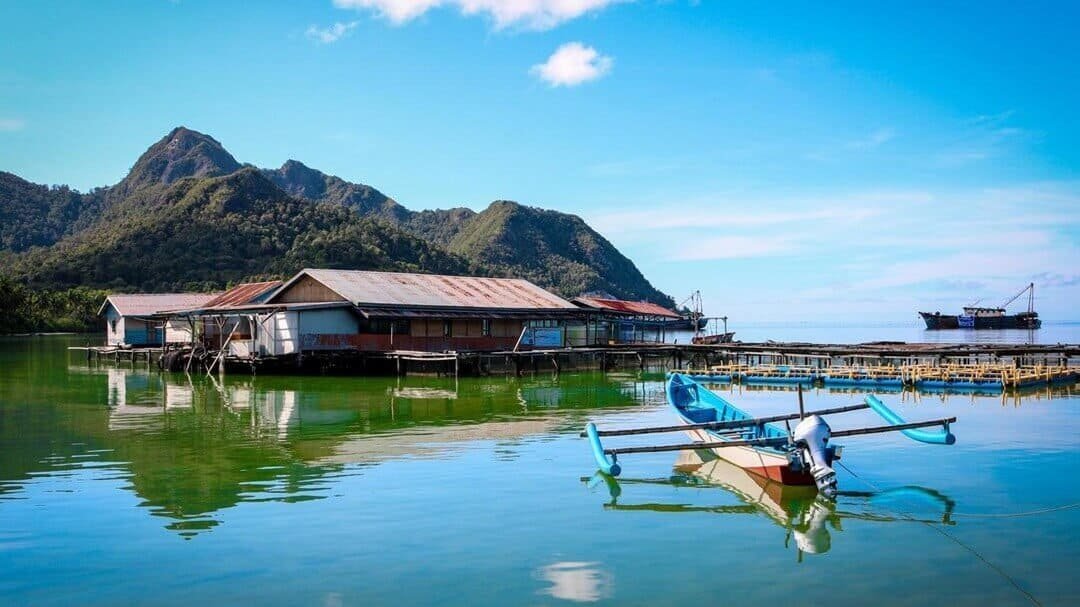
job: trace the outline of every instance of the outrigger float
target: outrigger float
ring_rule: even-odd
[[[667,400],[683,423],[679,425],[600,431],[590,422],[582,434],[589,439],[595,460],[602,472],[616,477],[622,472],[618,457],[626,454],[710,449],[718,456],[752,473],[786,485],[815,485],[822,495],[831,498],[837,494],[837,480],[832,464],[841,457],[842,447],[830,442],[832,438],[873,434],[898,431],[914,441],[931,444],[952,445],[956,439],[949,429],[956,417],[908,423],[873,395],[866,395],[864,403],[805,412],[799,387],[799,412],[754,418],[683,374],[673,373],[668,376],[666,390]],[[600,437],[635,435],[686,431],[694,443],[605,448]],[[822,416],[849,412],[871,408],[889,424],[834,431]],[[790,421],[799,420],[793,431],[790,427]],[[776,422],[784,422],[785,428],[777,427]],[[923,430],[940,425],[937,431]]]

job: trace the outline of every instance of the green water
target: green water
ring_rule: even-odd
[[[628,605],[829,604],[1074,605],[1080,603],[1079,509],[1041,510],[1079,502],[1080,404],[1074,386],[1016,396],[885,395],[883,399],[910,420],[957,415],[957,446],[922,446],[895,434],[848,439],[840,473],[841,495],[834,506],[815,501],[813,494],[764,487],[696,454],[661,453],[627,457],[617,485],[600,478],[579,431],[588,419],[606,427],[673,423],[664,403],[660,376],[592,373],[477,379],[228,376],[221,382],[122,366],[88,366],[64,348],[84,337],[0,339],[0,605],[537,605],[591,602]],[[788,412],[795,404],[790,390],[736,389],[724,393],[754,414]],[[854,403],[859,394],[813,390],[806,395],[809,408]],[[881,422],[859,411],[831,421],[836,428]],[[644,444],[665,438],[630,437],[617,444]]]

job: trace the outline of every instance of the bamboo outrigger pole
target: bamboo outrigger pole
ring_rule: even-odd
[[[710,442],[700,442],[681,444],[603,449],[604,454],[615,456],[625,454],[706,449],[746,446],[766,447],[787,444],[789,437],[768,438]],[[940,425],[946,427],[951,423],[956,421],[955,417],[942,419],[883,426],[879,426],[836,431],[831,433],[831,437],[838,437],[862,435],[907,430]]]
[[[708,422],[696,424],[687,424],[619,430],[597,431],[597,435],[602,437],[674,432],[697,429],[716,430],[750,427],[767,423],[800,419],[806,415],[802,413],[792,413],[742,420],[736,420],[717,422]],[[811,411],[805,414],[812,415],[827,415],[847,412],[871,408],[868,404],[861,403],[845,406]],[[588,433],[582,432],[580,437],[586,437]]]

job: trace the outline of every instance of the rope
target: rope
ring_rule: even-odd
[[[1011,513],[949,513],[954,517],[977,518],[1011,518],[1031,516],[1061,511],[1072,509],[1080,507],[1080,502],[1073,503],[1036,510]]]
[[[966,544],[937,525],[916,519],[905,511],[899,510],[893,510],[899,515],[915,522],[919,522],[936,531],[972,554],[1007,581],[1019,592],[1025,596],[1032,604],[1038,607],[1042,607],[1042,603],[1026,590],[1013,578],[998,566],[991,562],[974,548]],[[837,464],[850,474],[877,491],[883,491],[875,483],[858,475],[843,463],[837,460]],[[1065,509],[1077,506],[1073,504],[1055,509]]]

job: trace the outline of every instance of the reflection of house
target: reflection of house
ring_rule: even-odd
[[[306,351],[464,351],[512,349],[519,343],[526,347],[561,347],[569,345],[586,345],[591,313],[527,281],[518,279],[449,276],[368,271],[305,269],[259,303],[208,307],[199,314],[227,313],[247,319],[248,332],[236,331],[229,343],[229,355],[239,358],[288,355]]]
[[[160,376],[153,375],[148,372],[117,368],[106,368],[105,373],[107,378],[109,415],[108,427],[110,431],[144,429],[161,427],[162,397],[159,387]]]
[[[411,430],[385,434],[355,435],[341,441],[332,447],[332,453],[319,458],[319,463],[352,464],[370,464],[403,457],[418,459],[443,458],[449,453],[461,451],[470,443],[478,441],[511,441],[523,439],[529,436],[550,433],[559,423],[559,418],[549,417],[537,419],[527,419],[441,426],[424,426]]]
[[[675,328],[685,321],[678,313],[653,303],[628,301],[604,298],[581,296],[572,301],[581,307],[595,312],[598,316],[599,324],[608,328],[610,340],[617,343],[630,343],[663,342],[667,332]]]
[[[187,342],[191,340],[191,332],[182,322],[155,318],[155,314],[164,311],[188,309],[202,305],[214,298],[217,294],[174,293],[170,294],[115,294],[108,297],[99,310],[98,315],[106,319],[106,341],[107,345],[128,346],[160,346],[167,342]]]

